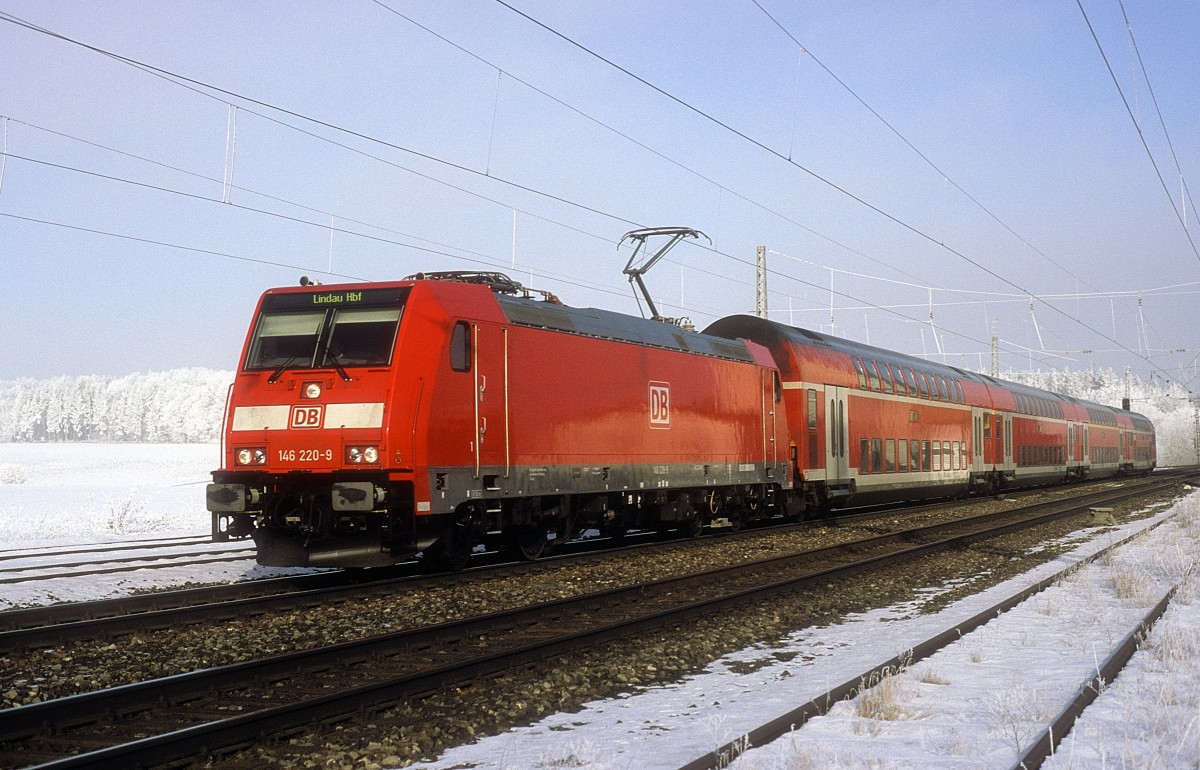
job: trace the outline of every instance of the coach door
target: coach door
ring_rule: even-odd
[[[850,484],[850,468],[847,401],[848,389],[828,385],[825,389],[826,405],[826,483],[832,486]]]
[[[985,471],[985,458],[984,454],[986,446],[985,435],[990,435],[990,431],[986,430],[985,422],[990,421],[990,415],[977,407],[972,407],[972,434],[971,451],[972,455],[971,468],[973,472],[979,473]]]
[[[1011,415],[1004,414],[1003,419],[1003,464],[1005,469],[1013,469],[1013,427]]]
[[[761,374],[762,380],[762,456],[767,468],[767,477],[772,476],[779,460],[778,453],[777,428],[778,413],[782,406],[782,387],[778,372],[763,369]]]
[[[508,477],[510,466],[508,407],[508,359],[507,328],[489,324],[477,324],[473,326],[474,388],[475,396],[474,413],[476,426],[475,457],[475,476],[485,481],[484,488],[499,488],[499,477]]]

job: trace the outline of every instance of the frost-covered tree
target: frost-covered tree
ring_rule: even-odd
[[[1199,462],[1195,444],[1195,405],[1190,401],[1190,394],[1154,378],[1146,382],[1133,374],[1127,378],[1109,369],[1089,369],[1083,371],[1021,372],[1002,372],[1001,378],[1105,405],[1120,408],[1124,397],[1128,394],[1132,411],[1142,414],[1154,423],[1156,430],[1158,461],[1160,465],[1187,465]]]
[[[233,377],[231,372],[194,368],[114,377],[89,376],[56,378],[45,380],[26,379],[0,382],[0,441],[38,442],[77,441],[180,443],[214,441],[219,437],[226,394]]]
[[[0,442],[102,441],[107,442],[202,442],[218,440],[228,386],[233,380],[233,372],[202,369],[180,369],[116,377],[94,376],[37,380],[0,381]],[[1127,387],[1133,410],[1155,422],[1160,465],[1192,464],[1198,462],[1195,444],[1195,407],[1186,394],[1157,380],[1144,381],[1133,375],[1126,384],[1124,377],[1110,369],[1091,369],[1082,371],[1006,372],[1001,378],[1119,408]]]

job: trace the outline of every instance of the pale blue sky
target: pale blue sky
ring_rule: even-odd
[[[1180,185],[1199,162],[1200,4],[1125,1],[1133,43],[1116,0],[1076,2],[830,2],[568,3],[510,0],[562,38],[493,0],[453,2],[0,2],[0,112],[8,146],[0,186],[0,261],[4,265],[1,379],[155,370],[187,366],[233,368],[257,294],[300,278],[389,280],[422,270],[499,269],[572,303],[637,313],[616,241],[634,226],[685,225],[708,233],[714,249],[682,246],[647,276],[663,313],[689,316],[701,328],[722,315],[753,310],[754,248],[769,247],[771,317],[971,368],[987,367],[991,323],[996,320],[1006,368],[1111,366],[1197,386],[1199,264],[1197,223]],[[1089,20],[1159,168],[1156,173],[1087,24]],[[13,18],[155,69],[156,73],[18,25]],[[657,91],[575,46],[564,36],[655,86]],[[230,104],[236,108],[236,146],[230,141]],[[1161,110],[1179,168],[1157,120]]]

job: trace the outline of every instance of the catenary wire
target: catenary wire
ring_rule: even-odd
[[[1145,136],[1124,93],[1099,39],[1084,8],[1081,0],[1076,0],[1078,8],[1083,16],[1085,23],[1100,54],[1128,115],[1134,126],[1141,144],[1153,168],[1163,190],[1167,197],[1173,211],[1198,262],[1200,262],[1200,251],[1194,241],[1178,208],[1146,140]]]
[[[794,36],[790,30],[764,7],[759,0],[750,0],[756,7],[797,46],[801,53],[809,57],[844,90],[857,101],[927,165],[980,210],[1025,245],[1064,273],[1091,288],[1095,288],[1069,270],[1057,261],[1030,243],[1006,222],[959,184],[936,164],[891,123],[813,53],[811,49]]]
[[[496,0],[497,3],[561,40],[629,77],[692,113],[770,154],[915,235],[944,250],[998,280],[1032,296],[1037,296],[1013,281],[981,264],[964,253],[947,245],[935,237],[861,197],[707,112],[664,89],[503,0]],[[1052,304],[1044,303],[1049,309],[1100,337],[1124,349],[1131,355],[1143,361],[1165,378],[1172,377],[1156,364],[1130,348]]]
[[[474,174],[480,174],[481,172],[394,144],[335,124],[308,116],[255,99],[248,97],[158,68],[72,39],[26,22],[6,13],[0,13],[0,19],[11,22],[35,31],[52,36],[112,58],[169,80],[176,78],[180,81],[191,84],[200,88],[205,88],[281,112],[283,114],[313,123],[320,126],[343,132],[349,135],[368,141],[375,142],[405,152],[429,159],[429,160]],[[1019,287],[991,271],[979,265],[958,252],[945,246],[926,234],[843,189],[798,164],[791,164],[812,175],[864,205],[900,225],[956,254],[992,275],[1019,289]],[[612,217],[612,215],[558,196],[534,189],[509,180],[500,179],[489,175],[489,179],[496,179],[507,185],[539,195],[601,215]],[[720,125],[773,154],[778,154],[747,136],[718,121]],[[1071,319],[1108,340],[1108,337],[1076,319]],[[674,97],[667,95],[671,98],[685,105],[690,109],[704,116],[704,113]],[[1047,305],[1052,309],[1068,318],[1072,317],[1052,305]],[[792,280],[797,280],[801,283],[807,283],[790,276],[783,276]],[[968,336],[950,332],[966,339],[973,339]],[[1136,356],[1137,354],[1127,348],[1127,351]],[[642,82],[647,82],[636,76],[633,76]],[[651,86],[662,93],[667,94],[656,87]],[[1115,344],[1120,345],[1120,343],[1110,339]],[[512,7],[502,2],[507,7]],[[710,120],[714,119],[706,115]]]

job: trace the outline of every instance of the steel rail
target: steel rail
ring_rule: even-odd
[[[0,549],[0,561],[8,561],[29,558],[44,558],[48,556],[69,556],[90,553],[112,553],[124,551],[169,548],[191,545],[203,546],[211,543],[211,539],[206,536],[155,539],[128,540],[107,544],[80,544],[73,546],[60,546],[61,550],[52,550],[37,548],[18,548]]]
[[[137,565],[137,569],[160,569],[174,567],[186,567],[207,564],[244,561],[249,557],[243,553],[253,548],[237,549],[183,553],[108,560],[103,562],[85,562],[77,564],[54,564],[28,569],[6,577],[0,577],[0,584],[33,583],[40,581],[68,578],[76,578],[97,575],[122,573],[130,571],[129,562],[149,562]],[[102,563],[117,564],[121,566],[92,569],[71,569],[70,571],[41,574],[32,574],[37,569],[44,569],[78,567]],[[195,556],[211,556],[211,558],[191,558]]]
[[[1121,644],[1109,655],[1093,677],[1078,689],[1074,697],[1039,737],[1029,745],[1013,766],[1013,770],[1036,770],[1049,758],[1083,712],[1122,671],[1139,647],[1140,643],[1166,611],[1178,588],[1174,585],[1123,640]]]

